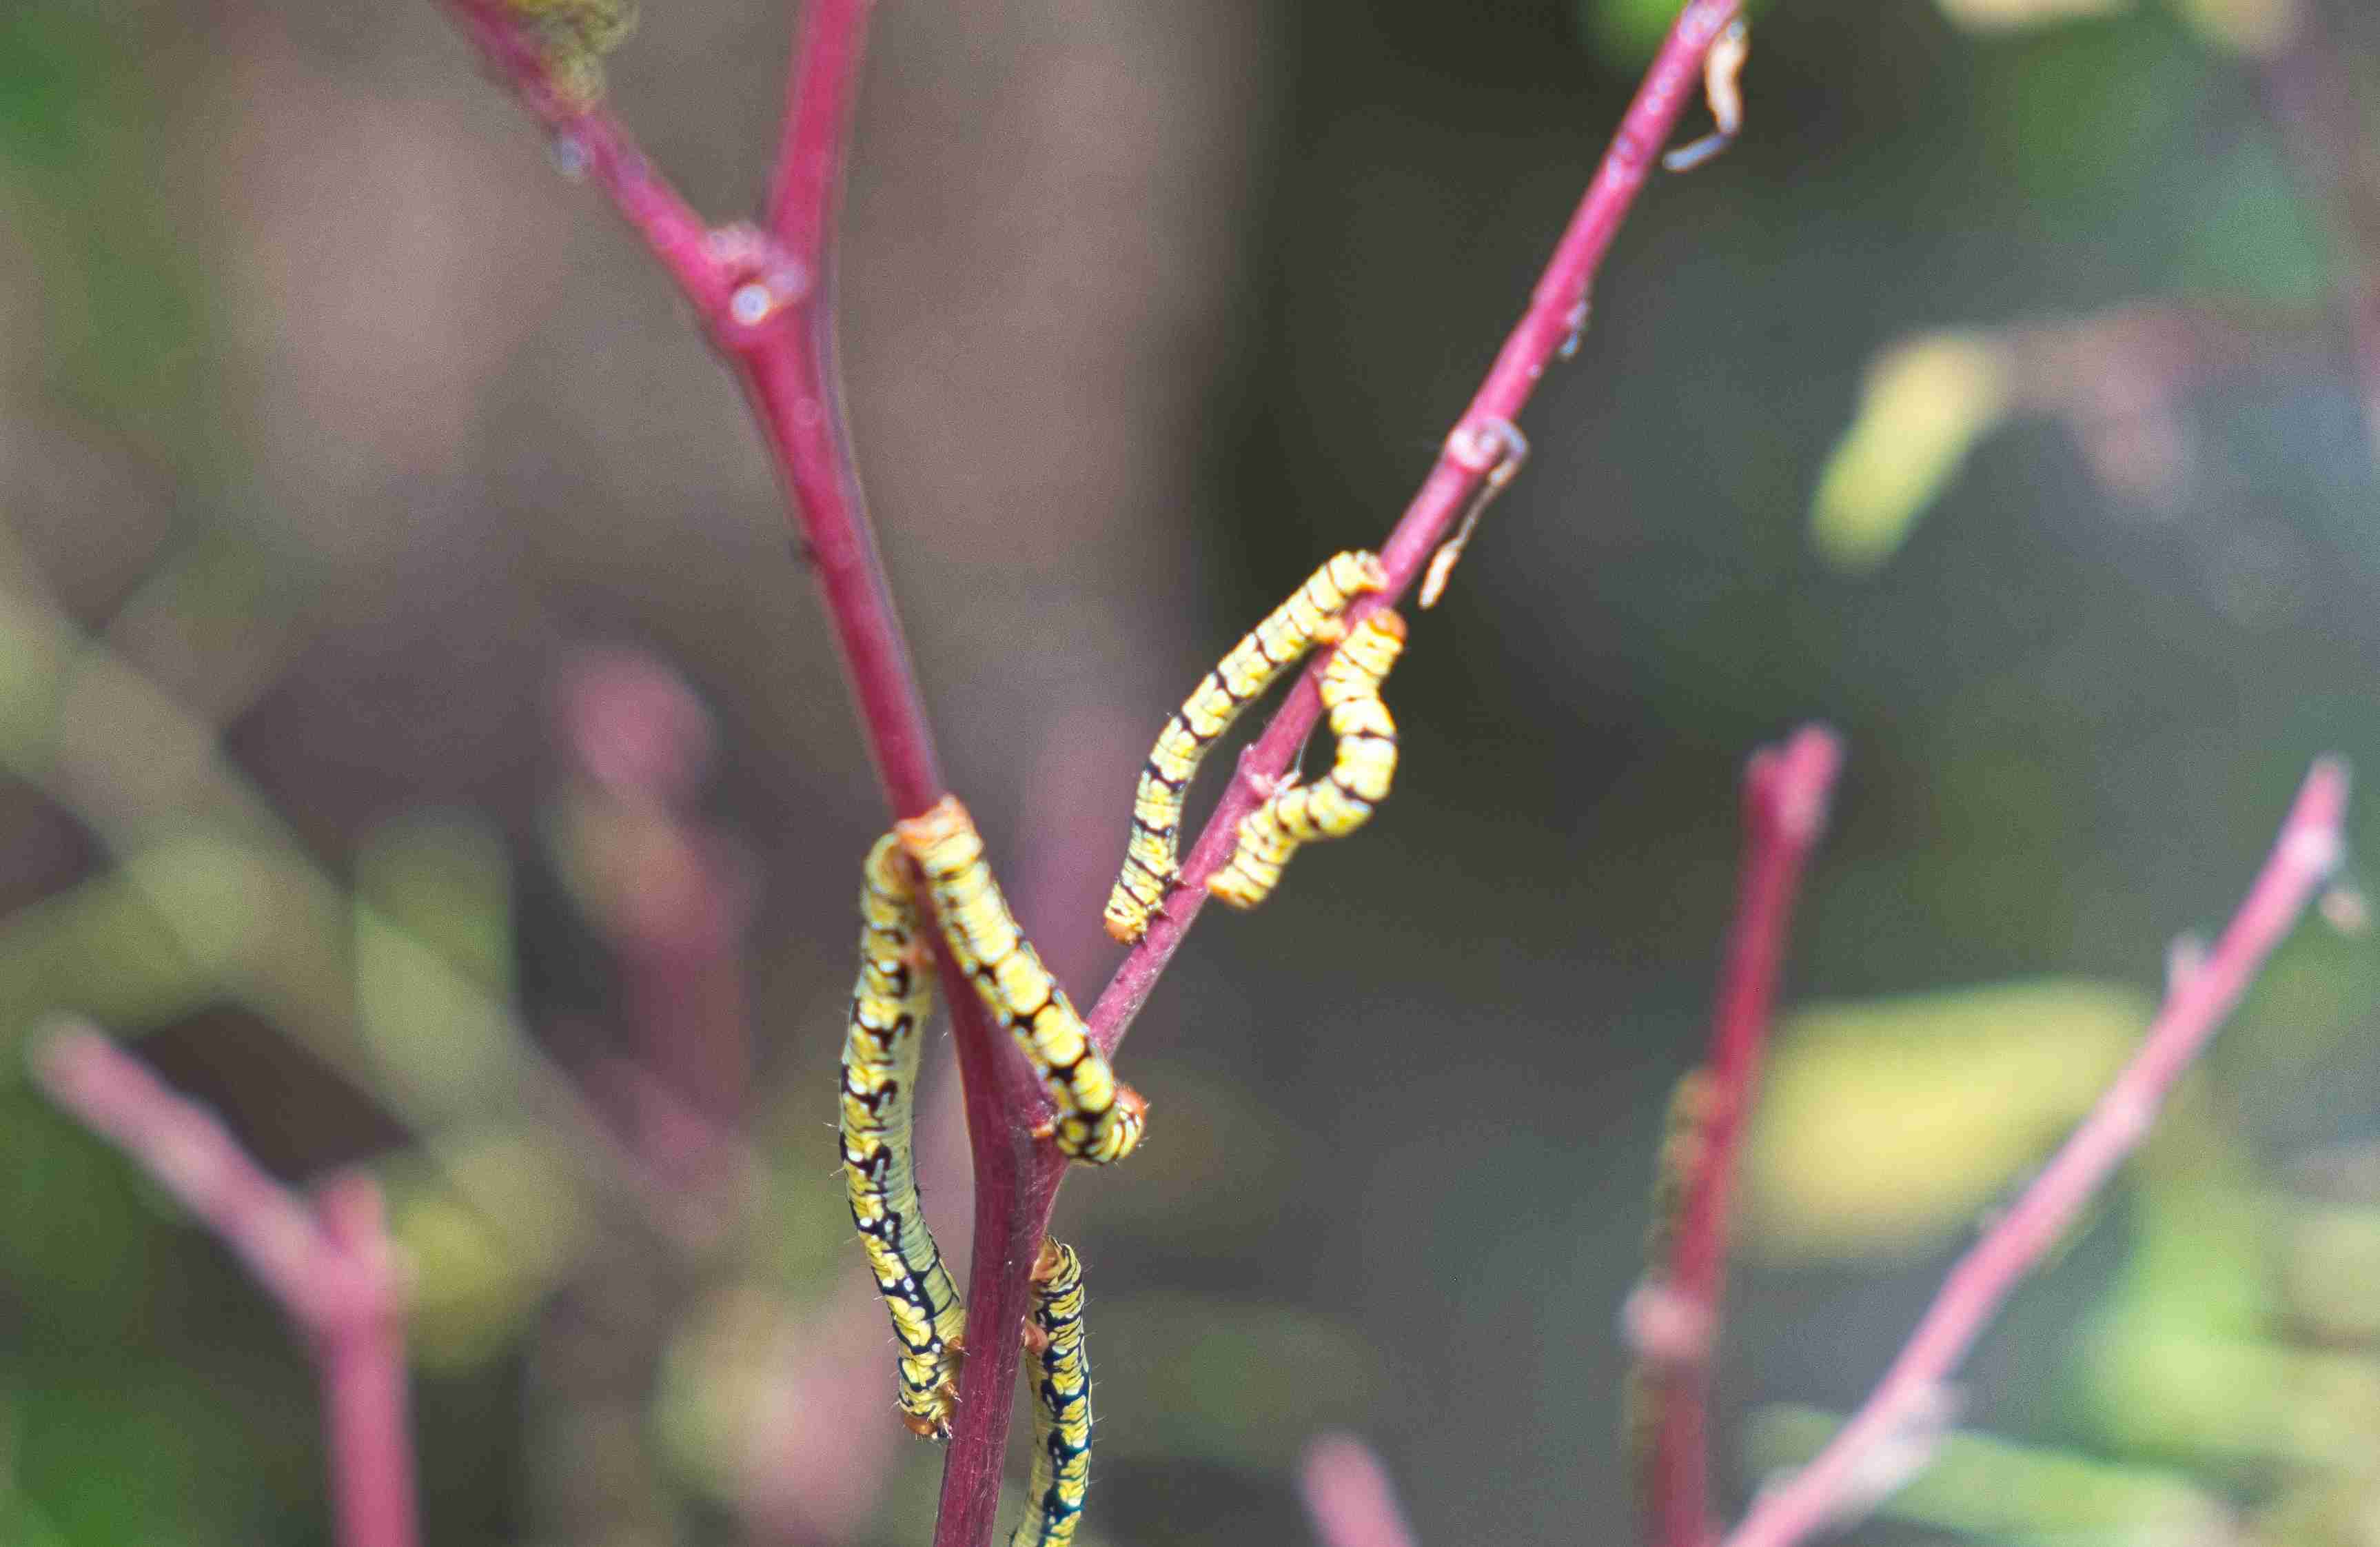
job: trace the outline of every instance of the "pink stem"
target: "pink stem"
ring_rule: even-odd
[[[344,1252],[356,1276],[373,1288],[315,1338],[327,1418],[333,1492],[342,1547],[415,1547],[419,1541],[415,1462],[410,1433],[406,1358],[394,1264],[380,1189],[371,1177],[357,1172],[335,1178],[317,1191],[316,1211],[329,1247]]]
[[[1395,603],[1411,586],[1498,465],[1483,449],[1493,445],[1497,428],[1514,422],[1546,371],[1584,327],[1590,288],[1603,258],[1680,115],[1700,90],[1702,61],[1715,37],[1741,10],[1742,0],[1688,0],[1649,68],[1589,187],[1532,294],[1530,304],[1380,554],[1390,584],[1352,609],[1351,619]],[[1283,773],[1320,716],[1318,658],[1242,761],[1244,777],[1233,780],[1185,860],[1179,883],[1146,935],[1127,956],[1088,1015],[1094,1041],[1110,1052],[1120,1042],[1206,900],[1205,879],[1229,859],[1241,820],[1263,799],[1263,782]]]
[[[1649,1539],[1660,1547],[1705,1547],[1713,1535],[1708,1508],[1706,1422],[1711,1352],[1724,1285],[1735,1163],[1767,1037],[1788,924],[1806,857],[1822,831],[1841,749],[1832,731],[1809,725],[1781,747],[1763,748],[1748,763],[1743,783],[1745,836],[1736,915],[1721,975],[1706,1067],[1711,1090],[1687,1177],[1666,1276],[1638,1293],[1663,1298],[1665,1322],[1681,1333],[1664,1346],[1641,1347],[1659,1419],[1646,1480]]]
[[[1301,1490],[1310,1520],[1324,1547],[1415,1547],[1415,1538],[1397,1503],[1391,1480],[1382,1462],[1369,1446],[1353,1434],[1334,1433],[1318,1437],[1308,1448],[1301,1472]]]
[[[1811,1464],[1761,1494],[1722,1547],[1786,1547],[1862,1511],[1907,1476],[1906,1458],[1923,1451],[1928,1420],[1940,1407],[1944,1383],[2012,1287],[2048,1251],[2124,1158],[2142,1141],[2171,1086],[2186,1071],[2340,859],[2348,775],[2343,761],[2328,757],[2315,762],[2257,880],[2210,955],[2176,977],[2139,1050],[2088,1115],[2014,1205],[1951,1270],[1940,1292],[1865,1403]]]
[[[315,1207],[261,1171],[212,1113],[170,1090],[142,1065],[92,1029],[74,1026],[47,1036],[32,1056],[35,1078],[58,1105],[123,1151],[231,1249],[307,1337],[324,1392],[331,1480],[341,1547],[417,1547],[419,1533],[398,1289],[376,1186],[367,1177],[344,1177],[327,1186]]]

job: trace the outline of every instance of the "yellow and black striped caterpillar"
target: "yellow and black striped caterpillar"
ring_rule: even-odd
[[[1090,1375],[1083,1322],[1084,1296],[1079,1260],[1072,1248],[1046,1238],[1033,1271],[1035,1302],[1026,1334],[1037,1358],[1035,1448],[1026,1510],[1012,1536],[1009,1547],[1065,1547],[1072,1541],[1087,1492],[1091,1427]]]
[[[851,1211],[902,1350],[897,1360],[899,1401],[906,1425],[922,1437],[949,1438],[965,1322],[965,1308],[923,1216],[911,1158],[912,1096],[918,1067],[920,1033],[932,1006],[930,961],[917,936],[917,916],[894,835],[888,834],[872,847],[864,865],[860,969],[853,998],[841,1076],[841,1150]]]
[[[1021,932],[985,859],[982,841],[965,808],[951,796],[923,815],[895,823],[902,842],[924,873],[951,952],[991,1011],[1002,1020],[1030,1062],[1057,1115],[1049,1130],[1062,1151],[1075,1160],[1101,1164],[1120,1159],[1137,1144],[1145,1125],[1146,1104],[1135,1090],[1116,1078],[1109,1061],[1090,1042],[1085,1023]]]
[[[1348,834],[1365,823],[1390,792],[1399,755],[1394,723],[1379,696],[1380,685],[1402,650],[1406,626],[1395,611],[1384,610],[1367,615],[1340,645],[1321,674],[1320,693],[1336,742],[1335,761],[1328,774],[1310,783],[1293,783],[1273,795],[1241,822],[1237,847],[1229,862],[1208,878],[1208,891],[1219,900],[1236,908],[1253,908],[1273,892],[1288,861],[1303,843]]]
[[[1110,935],[1126,944],[1141,938],[1178,871],[1178,835],[1186,788],[1207,752],[1247,704],[1317,643],[1334,643],[1344,635],[1339,615],[1359,594],[1385,588],[1386,576],[1378,558],[1367,552],[1343,552],[1332,557],[1221,659],[1167,723],[1153,749],[1136,788],[1127,855],[1102,917]]]

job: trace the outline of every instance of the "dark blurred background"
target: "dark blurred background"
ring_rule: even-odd
[[[1536,447],[1389,685],[1407,749],[1394,799],[1362,839],[1306,856],[1262,913],[1207,919],[1123,1049],[1154,1125],[1132,1163],[1068,1187],[1056,1226],[1087,1261],[1101,1427],[1087,1535],[1102,1543],[1304,1540],[1290,1473],[1315,1431],[1352,1426],[1381,1447],[1425,1541],[1619,1540],[1629,1530],[1615,1311],[1636,1274],[1667,1093],[1697,1056],[1731,893],[1742,759],[1805,717],[1840,727],[1850,761],[1798,927],[1718,1383],[1726,1500],[1803,1454],[1881,1370],[1952,1250],[2086,1104],[2144,1021],[2172,936],[2220,924],[2316,752],[2380,769],[2380,485],[2346,308],[2380,270],[2370,224],[2380,30],[2360,0],[1794,0],[1757,15],[1743,140],[1705,171],[1653,181],[1599,281],[1593,327],[1524,424]],[[359,1163],[382,1177],[415,1281],[417,1400],[430,1539],[444,1545],[921,1541],[940,1458],[894,1425],[885,1326],[852,1244],[830,1138],[859,856],[885,824],[820,614],[738,396],[638,245],[556,160],[430,1],[19,0],[0,12],[0,1540],[48,1546],[327,1542],[316,1398],[302,1349],[232,1258],[16,1073],[28,1032],[62,1009],[97,1017],[292,1180]],[[856,440],[951,773],[1050,963],[1087,1001],[1116,957],[1097,924],[1147,741],[1204,666],[1325,555],[1385,533],[1518,311],[1670,9],[1665,3],[883,2],[861,106],[841,280]],[[2373,940],[2317,923],[2295,937],[2121,1188],[1980,1346],[1947,1461],[1863,1540],[2370,1541],[2380,1502],[2380,1078]],[[714,219],[747,212],[771,154],[792,7],[764,0],[651,0],[611,85],[648,147]],[[964,1145],[938,1036],[922,1164],[947,1249],[966,1221]]]

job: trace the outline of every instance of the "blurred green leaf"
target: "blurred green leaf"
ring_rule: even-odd
[[[1781,1257],[1839,1257],[1919,1250],[1963,1225],[2085,1112],[2137,1041],[2150,1006],[2130,989],[2082,980],[2044,980],[1860,1004],[1811,1007],[1784,1022],[1744,1154],[1748,1223],[1764,1250]]]
[[[510,859],[502,837],[485,819],[465,810],[415,811],[373,829],[361,844],[356,865],[357,894],[399,929],[438,952],[479,986],[508,1001],[513,986]]]
[[[1681,0],[1577,0],[1577,33],[1604,65],[1618,70],[1640,70],[1652,57],[1681,11]],[[1755,22],[1767,6],[1767,0],[1755,0],[1745,8]]]
[[[1871,361],[1855,415],[1821,472],[1813,501],[1810,539],[1819,554],[1841,569],[1872,570],[1897,551],[1916,521],[1937,501],[1976,443],[1999,424],[2010,408],[2010,362],[2008,347],[1989,335],[1973,333],[1936,333],[1901,340]]]
[[[2223,1540],[2228,1513],[2223,1502],[2179,1475],[2063,1450],[2023,1445],[1985,1433],[1961,1430],[1944,1436],[1927,1467],[1879,1505],[1878,1515],[1989,1541],[2034,1543],[2041,1547],[2069,1547],[2078,1540],[2140,1543]],[[1747,1468],[1755,1477],[1808,1462],[1841,1426],[1841,1416],[1796,1406],[1772,1406],[1756,1412],[1746,1437]]]
[[[2367,1464],[2372,1433],[2380,1432],[2380,1364],[2365,1354],[2293,1347],[2256,1338],[2211,1333],[2189,1316],[2162,1315],[2129,1297],[2109,1309],[2086,1344],[2082,1368],[2091,1415],[2108,1442],[2131,1451],[2200,1464],[2284,1461],[2325,1467]]]
[[[2319,306],[2331,292],[2340,263],[2276,144],[2262,135],[2241,140],[2205,162],[2192,197],[2193,217],[2187,227],[2180,260],[2179,282],[2193,291],[2236,305],[2242,301],[2283,308]]]
[[[1109,1421],[1099,1431],[1103,1456],[1178,1463],[1194,1459],[1260,1472],[1277,1469],[1320,1429],[1352,1426],[1366,1419],[1381,1380],[1379,1358],[1359,1335],[1333,1320],[1288,1307],[1180,1294],[1153,1295],[1092,1301],[1087,1314],[1096,1399],[1101,1414],[1131,1413],[1130,1424]]]

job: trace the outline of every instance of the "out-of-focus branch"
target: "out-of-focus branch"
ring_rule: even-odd
[[[1764,748],[1750,760],[1743,780],[1744,846],[1736,914],[1721,974],[1695,1125],[1682,1159],[1686,1168],[1668,1261],[1631,1297],[1628,1321],[1640,1367],[1640,1398],[1652,1404],[1658,1426],[1645,1465],[1645,1528],[1655,1547],[1703,1547],[1710,1541],[1706,1419],[1711,1356],[1722,1297],[1736,1158],[1767,1037],[1790,915],[1806,858],[1823,830],[1841,749],[1832,731],[1809,725],[1780,747]]]
[[[32,1054],[33,1073],[55,1102],[132,1159],[237,1254],[306,1336],[323,1388],[332,1490],[342,1547],[416,1547],[419,1538],[413,1456],[408,1427],[399,1273],[385,1231],[377,1184],[360,1175],[335,1178],[310,1204],[261,1171],[212,1114],[176,1094],[95,1029],[78,1024],[51,1033]]]
[[[1415,1541],[1397,1502],[1390,1478],[1378,1455],[1363,1440],[1348,1433],[1330,1433],[1319,1437],[1309,1445],[1301,1469],[1300,1487],[1310,1522],[1324,1547],[1416,1547]]]
[[[622,960],[629,1022],[647,1078],[625,1080],[630,1123],[641,1151],[657,1174],[679,1184],[710,1182],[744,1120],[750,1042],[744,953],[753,892],[747,856],[728,834],[704,822],[695,804],[714,740],[710,713],[683,677],[654,656],[619,650],[588,652],[571,664],[558,692],[562,732],[581,779],[573,791],[569,859],[587,907]]]
[[[1787,1547],[1862,1513],[1922,1467],[1933,1436],[1948,1419],[1947,1380],[2015,1284],[2046,1255],[2125,1157],[2143,1140],[2171,1086],[2189,1068],[2269,956],[2340,860],[2348,776],[2344,762],[2326,757],[2314,764],[2259,876],[2220,939],[2202,959],[2179,966],[2140,1049],[2082,1124],[2013,1205],[1951,1270],[1934,1302],[1863,1407],[1811,1464],[1763,1492],[1721,1547]]]
[[[1530,303],[1380,553],[1389,585],[1350,609],[1350,622],[1400,600],[1478,499],[1509,481],[1523,445],[1512,426],[1549,365],[1573,351],[1586,323],[1592,284],[1611,242],[1682,111],[1701,87],[1703,60],[1715,39],[1741,11],[1742,0],[1688,0],[1653,61],[1592,181],[1532,294]],[[1184,863],[1179,882],[1141,942],[1126,956],[1088,1016],[1094,1041],[1109,1052],[1121,1041],[1206,900],[1205,879],[1223,865],[1235,847],[1239,823],[1265,797],[1305,742],[1319,717],[1319,659],[1311,665],[1239,764],[1241,769]]]

